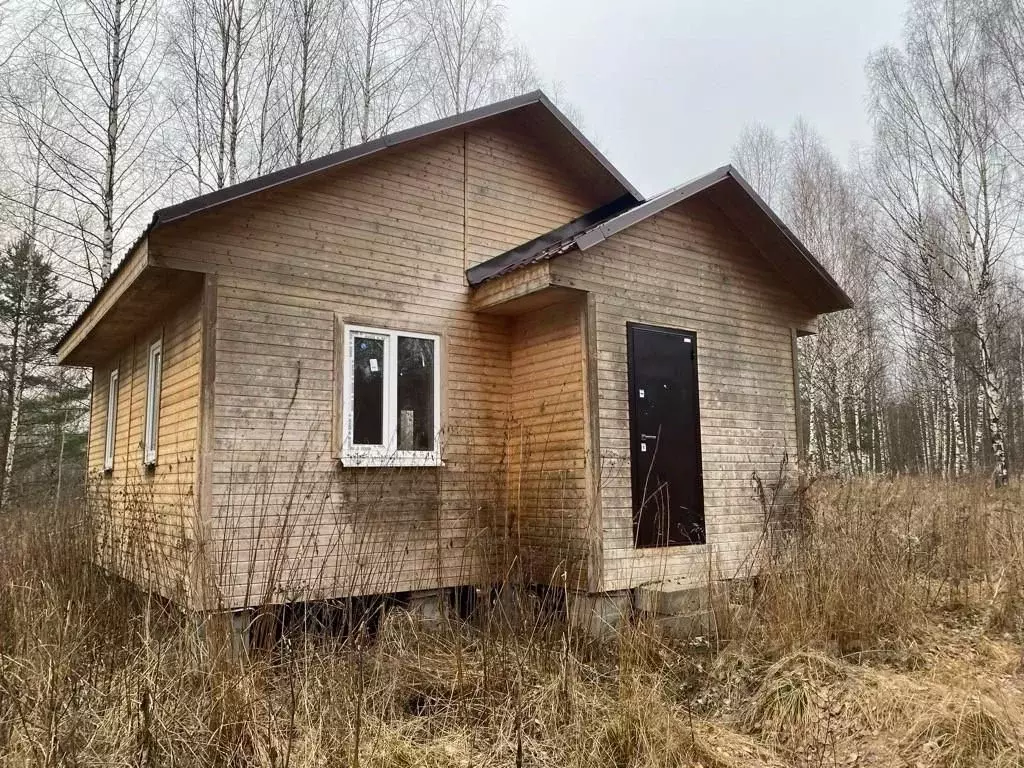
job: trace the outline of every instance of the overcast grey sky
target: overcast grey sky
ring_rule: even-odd
[[[560,83],[563,95],[582,112],[584,130],[618,168],[648,196],[727,162],[735,140],[745,123],[760,122],[785,132],[798,115],[807,119],[844,161],[854,145],[866,143],[871,136],[866,113],[865,58],[878,46],[899,41],[905,6],[904,0],[552,0],[507,0],[508,19],[513,33],[529,50],[543,79]]]

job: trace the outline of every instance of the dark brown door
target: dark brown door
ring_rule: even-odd
[[[648,547],[705,543],[705,531],[700,446],[696,336],[689,332],[631,323],[627,325],[627,336],[634,540],[637,547]]]

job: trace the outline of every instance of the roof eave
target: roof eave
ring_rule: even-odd
[[[92,312],[98,305],[110,292],[117,283],[116,279],[126,268],[139,248],[146,244],[148,259],[148,237],[157,225],[156,215],[143,232],[139,235],[127,251],[124,256],[98,290],[82,310],[71,325],[51,348],[49,353],[55,356],[58,365],[64,365],[66,360],[73,354],[77,345],[65,348],[68,342],[87,320]]]
[[[125,267],[132,253],[159,227],[220,206],[249,195],[274,188],[332,168],[371,156],[389,148],[536,104],[542,105],[632,199],[639,203],[644,197],[548,98],[541,90],[531,92],[455,115],[393,133],[372,141],[267,174],[157,210],[146,228],[129,249],[125,256],[50,352],[58,356],[58,362],[64,360],[74,349],[60,351],[97,305],[109,292],[110,286]]]
[[[373,155],[390,148],[524,108],[533,104],[541,104],[628,194],[639,202],[645,198],[549,99],[542,91],[536,90],[522,95],[396,132],[357,146],[342,150],[199,196],[175,205],[158,210],[154,215],[154,224],[165,224],[255,193],[267,190]]]

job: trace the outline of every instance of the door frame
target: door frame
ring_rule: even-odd
[[[626,321],[626,351],[629,447],[630,455],[631,538],[633,550],[660,549],[701,546],[706,544],[708,537],[703,478],[702,433],[700,419],[700,398],[698,336],[696,332],[683,329],[637,322]],[[642,545],[638,545],[636,527],[636,507],[637,467],[634,457],[639,451],[634,423],[637,406],[636,395],[633,338],[633,330],[650,331],[672,335],[690,337],[692,341],[694,430],[696,439],[696,460],[697,466],[696,489],[701,506],[700,510],[703,521],[703,541],[690,543]]]

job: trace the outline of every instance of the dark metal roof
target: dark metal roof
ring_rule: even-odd
[[[584,147],[627,193],[637,200],[643,200],[643,196],[557,108],[541,90],[536,91],[400,131],[366,143],[325,155],[321,157],[203,195],[157,211],[154,217],[154,224],[168,223],[203,210],[223,204],[232,200],[287,183],[372,155],[392,147],[513,111],[535,104],[541,105],[556,118],[578,143]]]
[[[580,216],[566,224],[476,266],[469,268],[466,272],[470,286],[476,286],[487,280],[524,266],[556,256],[566,244],[574,242],[575,238],[595,226],[611,218],[641,204],[630,195],[623,195],[615,200]]]
[[[467,280],[473,286],[522,266],[560,255],[574,248],[585,250],[618,233],[680,202],[706,193],[741,230],[779,267],[785,266],[800,269],[802,275],[811,278],[815,285],[801,284],[801,291],[812,295],[815,308],[823,313],[853,307],[853,302],[828,272],[732,165],[726,165],[698,178],[667,191],[647,201],[603,217],[596,216],[601,209],[581,218],[593,218],[593,223],[581,231],[573,232],[567,225],[467,270]]]
[[[56,352],[72,334],[82,320],[99,301],[118,274],[124,269],[132,252],[158,227],[247,196],[285,184],[374,155],[390,148],[534,105],[544,108],[587,153],[592,156],[625,193],[624,197],[636,202],[644,200],[641,194],[539,89],[525,94],[404,130],[227,187],[157,210],[146,228],[133,244],[103,285],[52,349]]]

